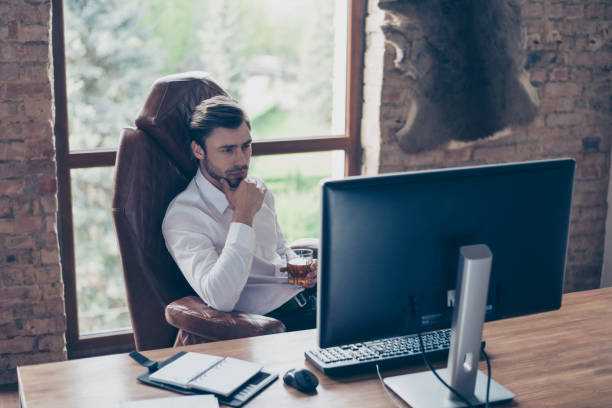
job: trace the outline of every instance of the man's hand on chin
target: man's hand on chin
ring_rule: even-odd
[[[256,182],[245,178],[240,183],[235,189],[231,188],[227,180],[221,178],[220,182],[222,189],[230,205],[234,210],[232,221],[243,223],[247,225],[252,226],[254,216],[261,208],[267,190]]]

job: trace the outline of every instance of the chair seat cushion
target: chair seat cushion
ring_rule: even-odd
[[[166,321],[174,327],[211,341],[216,341],[285,332],[284,324],[276,319],[260,315],[236,312],[229,313],[218,311],[209,307],[198,296],[188,296],[179,299],[166,306],[165,313]]]

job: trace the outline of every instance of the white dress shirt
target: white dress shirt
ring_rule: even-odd
[[[233,212],[224,193],[211,184],[199,170],[185,190],[172,200],[166,212],[162,226],[162,230],[167,248],[190,285],[207,305],[221,311],[235,311],[260,314],[266,314],[277,308],[304,289],[289,283],[285,273],[278,270],[285,264],[286,242],[279,227],[274,207],[274,200],[270,191],[266,192],[262,206],[253,221],[253,227],[232,221]],[[263,186],[263,181],[256,179]]]

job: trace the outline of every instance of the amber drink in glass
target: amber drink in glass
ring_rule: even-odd
[[[293,249],[289,259],[287,261],[287,269],[289,282],[298,285],[304,285],[307,281],[306,277],[310,271],[313,260],[313,250],[309,249]]]

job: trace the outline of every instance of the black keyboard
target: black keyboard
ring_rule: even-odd
[[[305,356],[316,368],[328,375],[349,375],[372,367],[377,364],[384,366],[399,364],[406,364],[423,361],[418,335],[411,335],[387,338],[383,339],[306,351]],[[451,329],[438,330],[421,334],[427,357],[432,360],[447,358],[450,347]]]

